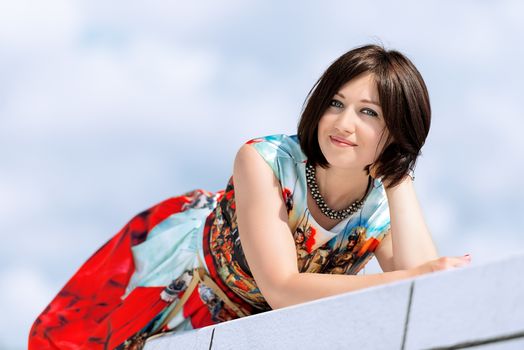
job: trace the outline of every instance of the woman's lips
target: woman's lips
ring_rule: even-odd
[[[332,143],[338,146],[347,147],[352,147],[357,146],[357,145],[351,142],[341,138],[334,136],[330,136]]]

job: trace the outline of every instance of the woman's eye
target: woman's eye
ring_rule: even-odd
[[[378,116],[378,112],[377,114],[374,110],[367,108],[365,108],[361,111],[364,113],[370,116],[378,117],[376,116]]]
[[[330,106],[338,108],[342,108],[343,106],[343,104],[339,101],[335,99],[334,99],[330,101]]]

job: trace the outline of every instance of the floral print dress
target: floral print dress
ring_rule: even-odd
[[[148,338],[170,332],[178,332],[202,327],[270,310],[250,271],[242,249],[237,227],[233,177],[231,177],[225,189],[215,193],[199,189],[166,200],[137,215],[86,261],[39,316],[30,330],[29,349],[140,349]],[[301,149],[296,135],[272,135],[247,141],[269,165],[280,183],[289,218],[289,226],[296,245],[298,267],[301,272],[336,274],[357,274],[373,256],[374,251],[389,230],[390,224],[387,201],[382,183],[375,179],[361,209],[339,223],[329,231],[317,224],[308,209],[305,167],[307,160]]]

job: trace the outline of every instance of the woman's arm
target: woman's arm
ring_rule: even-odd
[[[288,224],[288,218],[279,183],[271,169],[251,145],[243,145],[235,158],[233,177],[235,189],[236,210],[241,244],[250,269],[262,293],[271,307],[275,309],[342,293],[413,277],[419,274],[418,270],[403,270],[371,275],[332,275],[312,273],[298,273],[297,254],[292,234]]]
[[[410,176],[406,176],[398,185],[392,188],[386,188],[386,194],[389,206],[391,226],[391,236],[390,247],[394,262],[393,264],[396,270],[410,269],[420,265],[430,260],[438,259],[438,254],[434,243],[424,220],[422,211],[418,202],[413,182]],[[384,249],[389,248],[384,245]]]

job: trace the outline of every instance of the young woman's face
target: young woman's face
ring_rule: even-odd
[[[318,129],[318,140],[321,151],[330,165],[334,167],[363,169],[367,165],[373,163],[380,154],[387,137],[387,131],[379,101],[378,91],[371,73],[364,73],[348,82],[333,96],[329,106],[319,122]]]

